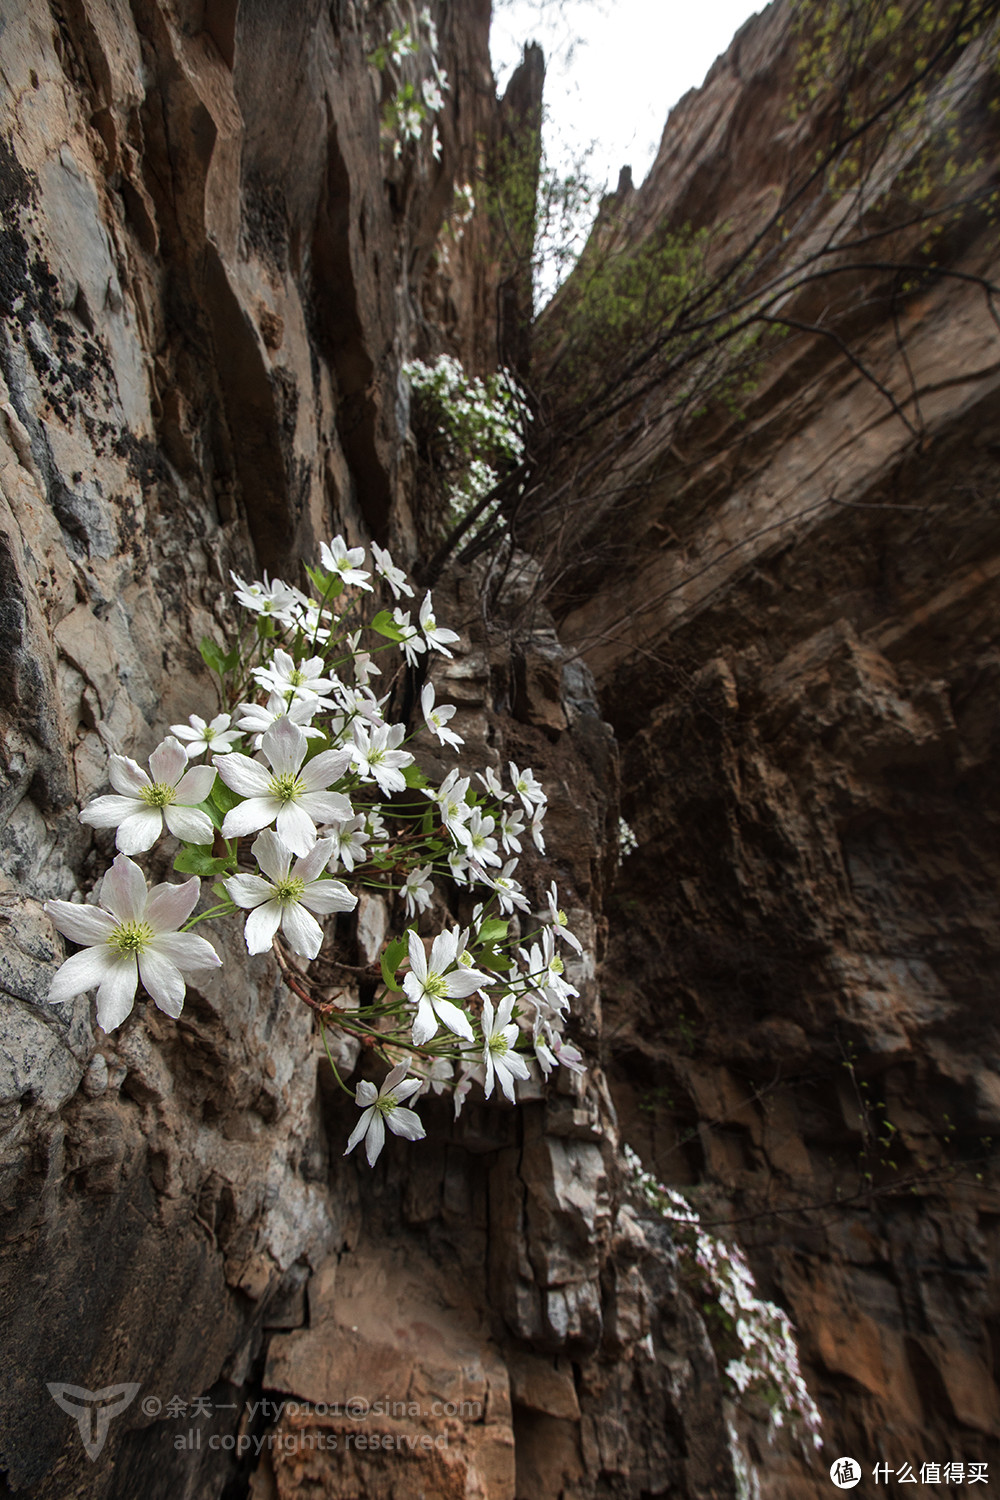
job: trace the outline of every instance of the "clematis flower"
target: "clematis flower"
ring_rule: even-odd
[[[520,884],[513,878],[512,873],[518,862],[516,857],[508,861],[499,873],[489,870],[483,865],[473,864],[472,869],[477,879],[483,884],[488,886],[496,893],[501,913],[508,916],[516,906],[521,911],[530,911],[530,904],[523,894]]]
[[[348,797],[327,789],[344,775],[353,760],[349,750],[322,752],[303,766],[307,749],[306,735],[287,717],[281,717],[263,734],[261,748],[270,768],[237,752],[216,758],[216,766],[225,784],[246,800],[227,813],[222,826],[223,838],[234,838],[256,832],[275,822],[278,835],[293,854],[305,856],[317,841],[316,823],[342,822],[354,816]]]
[[[447,774],[436,792],[431,788],[424,788],[424,794],[437,803],[442,823],[457,841],[465,847],[468,841],[464,834],[465,825],[474,810],[465,800],[471,781],[466,777],[460,777],[458,767],[453,767]]]
[[[270,666],[254,668],[252,675],[258,684],[272,693],[279,693],[287,701],[295,699],[316,699],[335,686],[335,680],[324,676],[325,665],[322,657],[315,656],[296,664],[292,656],[280,648],[275,648]]]
[[[353,872],[356,863],[364,864],[368,857],[365,847],[371,837],[365,830],[366,819],[364,813],[359,813],[352,819],[333,824],[327,836],[332,840],[334,851],[330,861],[330,869],[334,868],[338,860],[348,872]]]
[[[316,958],[322,944],[323,930],[311,913],[325,916],[334,912],[354,910],[358,898],[339,880],[317,878],[333,852],[333,839],[319,839],[308,854],[292,862],[292,853],[275,833],[267,829],[254,841],[252,852],[264,876],[239,873],[224,882],[228,895],[238,907],[251,910],[245,925],[245,939],[248,952],[255,954],[266,952],[279,928],[287,938],[294,952],[309,959]]]
[[[420,936],[411,928],[408,939],[410,972],[404,977],[403,988],[409,1000],[418,1007],[411,1032],[414,1045],[420,1046],[436,1034],[440,1022],[455,1034],[471,1042],[474,1038],[469,1017],[451,1001],[469,996],[482,987],[494,983],[494,977],[458,963],[459,930],[440,933],[434,939],[428,961]]]
[[[59,932],[83,948],[63,962],[50,987],[49,1002],[59,1004],[97,987],[97,1021],[104,1032],[115,1030],[131,1012],[139,978],[159,1009],[174,1018],[180,1015],[186,990],[184,975],[220,967],[221,961],[211,944],[196,934],[178,931],[197,905],[201,881],[195,877],[181,885],[160,884],[149,890],[139,867],[123,853],[117,856],[101,884],[99,908],[52,899],[43,904]]]
[[[400,598],[401,593],[409,597],[413,597],[413,590],[409,583],[403,570],[393,564],[390,554],[376,543],[372,541],[371,550],[376,573],[387,582],[396,600]]]
[[[100,828],[117,827],[116,846],[123,854],[136,854],[149,850],[161,834],[165,822],[169,832],[185,842],[201,845],[213,843],[214,831],[211,819],[196,806],[207,798],[215,781],[215,770],[204,765],[186,770],[187,754],[177,739],[168,736],[149,757],[151,777],[132,759],[115,754],[109,757],[109,779],[117,794],[98,797],[79,813],[79,821]]]
[[[416,1112],[402,1106],[402,1101],[410,1097],[420,1089],[422,1080],[407,1078],[408,1064],[404,1062],[389,1073],[377,1092],[373,1083],[363,1080],[357,1086],[355,1100],[363,1112],[349,1139],[344,1155],[349,1154],[364,1138],[366,1155],[369,1165],[373,1167],[384,1146],[386,1125],[395,1134],[410,1140],[425,1139],[426,1131]]]
[[[491,1098],[495,1078],[511,1104],[516,1102],[514,1090],[514,1078],[525,1080],[530,1076],[525,1059],[514,1050],[519,1028],[511,1019],[515,996],[509,993],[501,1001],[494,1018],[494,1008],[489,998],[484,999],[482,1020],[483,1042],[483,1057],[485,1065],[485,1098]]]
[[[354,742],[353,759],[362,779],[366,781],[374,780],[385,795],[405,790],[406,782],[402,769],[414,762],[411,754],[398,748],[405,734],[405,727],[401,724],[367,728],[357,718],[352,725],[352,737]]]
[[[458,749],[464,743],[464,739],[454,731],[445,727],[456,712],[455,705],[445,704],[435,706],[435,689],[433,683],[429,682],[424,685],[421,694],[421,710],[426,726],[441,744],[449,744]]]
[[[471,860],[485,865],[502,866],[502,861],[497,851],[497,840],[491,836],[495,829],[495,821],[492,816],[484,815],[478,806],[471,810],[469,818],[464,824],[454,830],[455,837],[462,842]],[[515,860],[511,862],[511,868],[518,862]]]
[[[188,725],[175,724],[170,726],[171,735],[184,742],[187,758],[193,759],[210,749],[217,753],[227,753],[241,737],[239,731],[231,728],[231,716],[224,713],[216,716],[208,723],[197,715],[190,715]]]
[[[367,591],[371,591],[370,574],[359,566],[365,560],[363,547],[348,549],[342,535],[335,536],[329,545],[322,543],[320,548],[321,560],[324,568],[340,577],[343,583],[359,587]]]
[[[409,872],[399,892],[405,902],[407,918],[411,918],[416,915],[418,910],[425,910],[430,907],[433,895],[433,884],[431,878],[432,865],[428,863]]]
[[[521,798],[527,817],[533,817],[537,808],[545,806],[547,800],[545,792],[529,767],[520,773],[515,763],[510,762],[509,767],[514,789]]]
[[[289,705],[280,693],[271,692],[266,707],[256,703],[243,703],[238,706],[236,712],[243,716],[237,720],[240,729],[255,736],[254,748],[259,751],[263,734],[281,718],[287,717],[304,732],[307,738],[323,738],[323,731],[310,725],[317,710],[331,706],[328,699],[307,698],[293,699]]]
[[[280,579],[270,580],[265,570],[263,583],[256,581],[250,584],[230,570],[230,577],[237,586],[235,596],[238,602],[255,613],[285,621],[301,597],[297,590]]]
[[[575,949],[577,953],[582,955],[583,950],[581,942],[567,927],[567,918],[565,912],[558,907],[558,894],[556,884],[553,880],[546,895],[548,907],[548,920],[551,924],[554,934],[561,937]]]
[[[431,593],[427,592],[419,612],[419,622],[428,646],[433,648],[450,658],[454,655],[447,647],[459,641],[460,637],[456,632],[438,625],[432,611]]]
[[[415,667],[418,663],[418,656],[426,651],[427,646],[418,629],[410,623],[409,611],[404,612],[398,607],[393,610],[393,622],[404,638],[399,643],[399,648],[403,653],[408,665]]]

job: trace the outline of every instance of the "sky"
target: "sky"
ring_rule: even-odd
[[[547,61],[544,140],[549,163],[565,174],[591,144],[587,172],[600,190],[613,190],[622,166],[628,164],[638,186],[652,163],[669,109],[691,88],[700,86],[709,68],[747,18],[764,8],[765,0],[495,0],[490,42],[498,89],[502,94],[527,40],[541,43]]]

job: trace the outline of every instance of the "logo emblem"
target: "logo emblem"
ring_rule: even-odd
[[[836,1460],[830,1467],[830,1478],[839,1489],[849,1489],[858,1484],[862,1476],[861,1465],[855,1460],[848,1457],[843,1457]]]
[[[59,1407],[76,1420],[85,1450],[91,1461],[96,1461],[104,1446],[111,1420],[125,1410],[132,1403],[140,1388],[140,1383],[120,1384],[104,1388],[96,1392],[67,1383],[48,1383],[47,1388]]]

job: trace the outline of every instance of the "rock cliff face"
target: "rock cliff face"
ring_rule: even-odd
[[[890,135],[866,167],[873,185],[863,203],[808,172],[835,136],[831,109],[792,111],[801,41],[790,7],[775,5],[747,25],[698,91],[673,111],[647,183],[604,204],[604,245],[636,247],[665,229],[715,227],[710,249],[721,269],[765,232],[788,201],[779,266],[822,268],[822,277],[794,276],[778,309],[790,332],[763,352],[745,391],[694,414],[666,380],[617,419],[632,432],[610,465],[588,449],[592,475],[573,495],[580,519],[556,605],[562,640],[590,664],[622,747],[623,810],[639,837],[610,905],[604,1009],[609,1075],[624,1131],[668,1183],[696,1183],[718,1221],[735,1224],[767,1289],[791,1312],[825,1418],[829,1453],[852,1453],[865,1464],[998,1458],[997,1102],[1000,1097],[1000,1039],[992,999],[996,962],[998,709],[993,687],[998,641],[998,336],[992,292],[998,273],[994,225],[965,201],[995,189],[996,35],[955,48],[904,141]],[[933,258],[905,176],[918,149],[932,152],[928,203],[948,224]],[[939,137],[955,126],[963,188],[948,187]],[[568,321],[566,296],[550,312],[545,349],[557,348]],[[800,1484],[772,1462],[769,1482]]]
[[[376,1173],[341,1152],[355,1111],[331,1084],[311,1017],[232,927],[221,975],[191,991],[176,1024],[144,1002],[112,1037],[95,1030],[88,1000],[54,1009],[45,997],[64,948],[40,905],[90,888],[109,851],[76,817],[79,804],[104,788],[109,748],[143,756],[212,692],[194,642],[224,622],[230,572],[286,571],[335,530],[425,562],[439,539],[418,485],[401,360],[449,350],[474,373],[528,360],[525,278],[461,190],[538,114],[541,70],[534,51],[500,104],[489,72],[485,0],[430,6],[451,88],[439,121],[441,161],[380,143],[381,77],[366,59],[393,24],[422,25],[416,5],[238,0],[0,0],[3,142],[0,148],[0,650],[2,654],[0,1220],[0,1493],[65,1497],[540,1497],[735,1496],[740,1485],[719,1363],[663,1222],[627,1199],[620,1146],[629,1139],[665,1181],[700,1186],[704,1218],[737,1224],[763,1287],[793,1313],[832,1449],[890,1463],[995,1458],[1000,1302],[988,1143],[999,1129],[998,1040],[987,1002],[996,966],[997,679],[996,337],[981,288],[995,245],[973,214],[951,224],[951,268],[897,304],[873,270],[842,308],[880,385],[805,332],[765,351],[740,422],[718,406],[685,425],[653,394],[607,475],[573,495],[578,557],[544,611],[538,563],[521,554],[491,615],[478,566],[452,567],[435,591],[462,644],[434,681],[456,705],[471,764],[531,763],[550,793],[549,859],[527,869],[536,901],[554,875],[585,952],[570,969],[590,1071],[510,1109],[429,1099],[419,1151],[391,1139]],[[599,233],[640,243],[661,224],[728,225],[713,254],[737,254],[830,124],[819,112],[787,123],[797,39],[780,5],[753,23],[670,120],[652,177],[638,194],[625,182]],[[826,1493],[826,1476],[745,1409],[738,1419],[756,1483],[773,1496]],[[93,1462],[47,1385],[140,1387]],[[990,182],[991,74],[969,50],[951,79],[976,184]],[[790,243],[803,256],[837,216],[817,187]],[[358,924],[359,955],[376,957],[390,913],[373,898]],[[640,846],[615,873],[619,789]],[[614,538],[615,567],[586,561],[588,528]]]
[[[194,643],[225,620],[230,572],[285,571],[332,531],[388,542],[404,560],[427,556],[433,518],[416,511],[401,359],[449,348],[473,371],[495,367],[497,288],[508,285],[501,341],[523,345],[524,282],[506,268],[483,215],[464,224],[453,197],[494,143],[537,115],[541,58],[530,53],[507,107],[496,103],[486,49],[489,5],[433,6],[451,89],[440,123],[441,161],[380,146],[380,78],[367,61],[373,27],[421,23],[415,8],[244,0],[32,0],[0,6],[4,82],[0,252],[0,538],[3,695],[2,987],[0,1318],[6,1375],[0,1395],[0,1490],[45,1497],[464,1495],[730,1494],[733,1485],[714,1359],[695,1309],[677,1284],[668,1234],[623,1202],[614,1115],[600,1070],[518,1110],[469,1105],[457,1127],[445,1101],[428,1105],[429,1138],[419,1155],[387,1148],[377,1175],[340,1155],[354,1112],[328,1084],[311,1016],[282,985],[269,959],[249,960],[234,923],[221,976],[192,990],[176,1024],[144,1002],[112,1037],[95,1030],[89,999],[52,1008],[47,990],[64,950],[40,904],[88,890],[110,853],[76,818],[80,804],[105,787],[109,748],[145,757],[170,724],[210,701],[211,688]],[[550,864],[586,950],[572,974],[581,992],[581,1039],[596,1059],[602,1028],[595,965],[604,941],[603,904],[614,866],[618,758],[585,669],[568,662],[544,615],[528,631],[511,612],[525,571],[487,630],[477,575],[456,573],[439,590],[464,644],[441,678],[476,763],[531,762],[551,793]],[[98,1392],[126,1383],[140,1388],[92,1462],[76,1424],[47,1392],[57,1382]],[[375,957],[388,915],[374,900],[366,906],[358,943]]]

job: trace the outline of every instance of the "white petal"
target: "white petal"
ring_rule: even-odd
[[[281,805],[273,797],[253,796],[228,812],[223,820],[222,835],[227,839],[244,836],[258,831],[274,820]]]
[[[263,734],[262,747],[275,774],[280,775],[297,773],[305,757],[308,743],[304,733],[286,716],[282,716]]]
[[[348,798],[342,794],[333,792],[306,792],[298,798],[298,805],[310,818],[315,823],[330,823],[349,820],[353,815],[353,808]]]
[[[306,764],[302,769],[300,778],[310,792],[325,790],[342,777],[353,762],[353,753],[349,750],[323,751]]]
[[[496,1017],[496,1029],[502,1031],[511,1025],[512,1012],[515,1001],[515,997],[511,992],[502,998],[499,1004]]]
[[[110,869],[105,875],[102,883],[100,897],[103,905],[121,922],[138,922],[144,919],[148,895],[145,879],[139,867],[121,853],[115,858]]]
[[[272,829],[265,829],[253,844],[251,851],[259,866],[266,876],[276,883],[284,881],[288,876],[292,858],[292,854],[286,845]]]
[[[503,1055],[498,1055],[493,1059],[496,1071],[496,1076],[503,1092],[511,1104],[515,1104],[516,1100],[511,1070],[507,1067],[507,1057]]]
[[[224,882],[225,888],[230,897],[239,908],[252,909],[271,899],[274,894],[274,887],[267,881],[258,876],[247,874],[240,874],[229,878]]]
[[[115,962],[110,949],[103,945],[88,948],[66,959],[53,978],[48,997],[50,1003],[63,1003],[89,990],[96,988],[104,981]]]
[[[401,1103],[408,1098],[422,1087],[423,1081],[418,1078],[408,1078],[400,1081],[390,1090],[398,1102]]]
[[[154,751],[149,760],[150,770],[154,783],[175,786],[180,779],[187,763],[187,755],[183,746],[173,737],[168,736]]]
[[[488,1046],[484,1050],[485,1076],[484,1085],[484,1095],[487,1100],[491,1097],[493,1090],[495,1078],[493,1055]]]
[[[426,980],[428,971],[424,946],[417,932],[411,928],[408,934],[408,945],[409,959],[412,972],[422,985]]]
[[[468,1016],[461,1009],[445,999],[435,997],[432,1001],[434,1009],[439,1017],[450,1030],[470,1042],[474,1042],[474,1036]]]
[[[109,779],[114,790],[127,796],[138,797],[143,789],[151,786],[150,778],[135,760],[112,753],[109,758]]]
[[[145,852],[150,849],[162,833],[163,821],[161,811],[157,808],[150,807],[139,809],[120,823],[116,836],[116,847],[125,855]]]
[[[355,1094],[355,1102],[362,1107],[366,1107],[374,1103],[378,1096],[378,1092],[373,1083],[367,1080],[361,1080],[357,1086]]]
[[[245,937],[248,953],[255,954],[266,952],[269,948],[281,922],[282,908],[277,901],[269,901],[253,910],[248,917],[245,926]]]
[[[216,769],[223,782],[232,790],[244,797],[259,797],[268,791],[271,779],[265,767],[238,752],[233,752],[213,759]]]
[[[133,1007],[138,977],[135,956],[124,956],[115,961],[106,973],[97,995],[97,1023],[106,1033],[116,1029],[130,1013]]]
[[[351,911],[356,907],[358,899],[342,882],[330,879],[313,881],[306,889],[301,898],[301,905],[319,915],[326,915],[340,911]]]
[[[209,796],[216,778],[216,773],[213,767],[201,766],[193,768],[182,776],[175,789],[175,803],[187,806],[194,806],[205,801]]]
[[[211,943],[192,932],[161,933],[149,942],[148,949],[166,957],[183,973],[203,973],[221,967],[222,962]]]
[[[163,817],[169,831],[176,837],[185,842],[201,846],[210,845],[214,840],[215,829],[211,821],[204,812],[193,806],[168,805],[163,811]]]
[[[277,831],[279,836],[293,853],[301,856],[308,854],[317,841],[316,827],[309,815],[298,803],[291,802],[283,805],[277,815]]]
[[[346,1157],[366,1134],[374,1111],[370,1106],[362,1114],[350,1136],[344,1153]]]
[[[412,1040],[415,1046],[422,1045],[433,1037],[438,1029],[438,1022],[430,1003],[426,996],[422,996],[419,1000],[412,1028]]]
[[[383,1117],[380,1111],[374,1109],[372,1118],[367,1132],[365,1145],[366,1155],[370,1166],[374,1167],[376,1161],[383,1148],[385,1139],[385,1126]]]
[[[42,904],[57,930],[72,941],[80,944],[93,945],[104,943],[116,926],[114,919],[105,912],[91,906],[56,900],[51,900]]]
[[[180,971],[167,956],[148,947],[138,958],[139,974],[146,989],[160,1009],[176,1019],[181,1013],[185,991],[185,983]]]
[[[334,847],[334,839],[325,838],[318,841],[307,855],[297,860],[294,871],[294,876],[306,882],[307,885],[316,880],[332,854]]]
[[[322,945],[323,934],[322,929],[312,916],[298,903],[291,903],[284,908],[281,920],[281,928],[288,938],[294,952],[309,959],[315,958],[319,952]]]
[[[446,994],[452,998],[465,998],[472,994],[481,987],[495,983],[495,977],[473,969],[466,969],[461,966],[445,975]]]
[[[490,998],[484,998],[482,1016],[482,1030],[484,1038],[490,1038],[494,1032],[494,1009]]]
[[[93,800],[79,813],[79,821],[98,828],[116,827],[126,818],[147,805],[132,797],[113,795],[104,795]]]
[[[200,880],[195,877],[179,885],[165,883],[155,886],[149,893],[145,919],[156,933],[174,932],[188,919],[196,906],[200,893]]]
[[[379,1097],[385,1098],[392,1094],[397,1097],[397,1086],[405,1079],[409,1066],[409,1062],[404,1062],[395,1066],[384,1079],[378,1093]],[[419,1079],[417,1083],[419,1087]]]
[[[426,1138],[426,1131],[419,1117],[414,1111],[404,1107],[397,1107],[386,1116],[385,1122],[390,1130],[397,1135],[412,1141]]]

